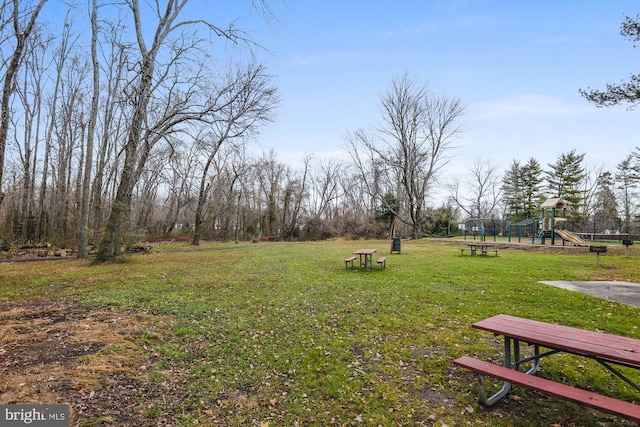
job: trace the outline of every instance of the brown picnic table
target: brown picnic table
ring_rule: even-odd
[[[479,374],[480,378],[479,384],[480,400],[483,404],[492,405],[499,401],[510,391],[512,383],[527,387],[552,396],[565,399],[606,412],[620,415],[636,422],[640,422],[640,406],[635,404],[584,390],[533,375],[538,371],[541,359],[560,353],[568,353],[594,360],[613,374],[640,392],[640,386],[617,368],[621,366],[640,370],[640,340],[636,339],[580,329],[501,314],[473,323],[472,327],[504,337],[504,366],[479,360],[465,356],[455,360],[455,364],[472,370]],[[494,377],[504,381],[502,388],[492,396],[487,396],[484,376]],[[520,346],[521,342],[533,347],[533,355],[528,357],[522,356]],[[525,366],[530,367],[526,372],[522,372]]]
[[[351,253],[355,254],[353,255],[358,255],[360,263],[360,268],[368,269],[373,267],[372,258],[373,254],[377,252],[377,249],[360,249]]]
[[[484,243],[472,243],[466,245],[469,247],[471,256],[481,255],[483,256],[487,256],[490,249],[488,248],[492,248],[491,250],[497,257],[499,251],[496,247],[490,244]],[[465,254],[464,253],[464,249],[461,249],[461,255]]]

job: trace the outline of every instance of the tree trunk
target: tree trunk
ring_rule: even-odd
[[[132,0],[132,8],[136,25],[136,32],[138,36],[138,43],[142,58],[141,59],[140,80],[138,84],[134,104],[133,115],[127,138],[125,149],[125,159],[120,182],[108,221],[104,237],[100,243],[95,262],[102,263],[115,260],[121,251],[124,233],[128,226],[131,206],[132,191],[136,183],[137,175],[135,168],[137,161],[144,161],[148,154],[143,153],[138,160],[138,149],[141,143],[142,128],[147,116],[147,109],[149,102],[153,80],[153,74],[155,66],[155,58],[166,33],[162,36],[161,28],[167,24],[167,20],[162,20],[157,30],[152,49],[148,51],[144,44],[141,26],[139,5],[137,0]],[[143,147],[141,151],[150,149],[150,147]]]
[[[92,31],[91,48],[91,52],[93,79],[93,92],[91,108],[88,124],[85,165],[84,174],[82,185],[80,234],[79,239],[78,258],[86,258],[88,254],[88,235],[90,204],[90,189],[93,154],[95,127],[98,112],[99,90],[99,65],[97,55],[97,5],[96,0],[92,0],[91,23]]]

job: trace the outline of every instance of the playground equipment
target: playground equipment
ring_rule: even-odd
[[[511,225],[509,231],[509,240],[510,242],[512,227],[517,227],[518,242],[520,242],[522,237],[530,237],[532,244],[539,243],[544,244],[547,238],[551,240],[551,245],[555,245],[556,235],[563,239],[563,244],[567,241],[577,246],[588,246],[588,244],[578,236],[565,229],[567,221],[566,217],[567,209],[566,202],[560,198],[549,198],[541,206],[541,217],[528,219]]]
[[[562,229],[566,223],[566,216],[567,204],[560,198],[549,198],[541,206],[541,230],[543,234],[541,235],[542,243],[543,244],[546,237],[551,237],[551,245],[555,245],[555,239],[556,229]],[[558,215],[558,210],[561,210],[562,216]]]
[[[555,230],[555,233],[561,237],[563,239],[569,241],[575,245],[576,246],[588,246],[590,245],[578,236],[566,230],[557,229],[559,230]]]

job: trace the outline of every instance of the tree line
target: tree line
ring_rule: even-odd
[[[349,159],[320,159],[309,153],[297,168],[279,161],[275,151],[254,152],[261,127],[274,120],[279,100],[275,79],[253,54],[262,48],[232,22],[220,25],[193,16],[187,0],[167,0],[157,9],[134,0],[105,4],[92,0],[86,5],[68,4],[61,31],[53,31],[39,14],[51,4],[45,0],[2,0],[0,15],[0,70],[3,84],[0,124],[0,246],[46,242],[78,248],[82,258],[94,249],[97,262],[111,261],[128,245],[142,239],[168,239],[187,234],[195,246],[203,239],[258,240],[267,235],[284,240],[323,239],[332,237],[379,238],[394,236],[417,238],[430,234],[450,235],[465,217],[492,217],[514,222],[536,214],[541,198],[551,195],[562,197],[572,206],[571,227],[579,228],[591,223],[595,229],[630,230],[638,225],[638,150],[623,159],[615,171],[586,170],[583,154],[572,151],[562,155],[544,171],[534,158],[524,163],[515,160],[503,177],[491,163],[478,160],[470,170],[471,181],[459,182],[441,174],[454,154],[465,110],[460,99],[435,93],[407,74],[395,78],[380,102],[380,127],[346,132],[344,143]],[[451,193],[445,202],[436,202],[434,190],[447,185]],[[266,19],[271,14],[266,1],[250,2]],[[231,61],[229,50],[245,60]],[[604,105],[612,104],[611,97],[601,98]]]
[[[493,219],[502,221],[506,224],[514,224],[541,216],[541,205],[547,198],[562,198],[568,207],[567,226],[571,231],[603,234],[637,234],[640,226],[640,151],[636,148],[622,159],[613,170],[607,170],[604,165],[590,166],[585,163],[585,153],[578,153],[576,149],[558,154],[556,161],[543,167],[537,159],[531,158],[524,162],[514,159],[502,176],[497,167],[488,161],[477,161],[470,169],[469,179],[463,186],[469,191],[464,196],[460,192],[460,183],[455,180],[451,188],[451,199],[460,210],[464,218]]]

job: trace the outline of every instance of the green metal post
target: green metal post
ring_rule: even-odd
[[[551,245],[554,246],[555,244],[555,207],[553,207],[551,213]]]

